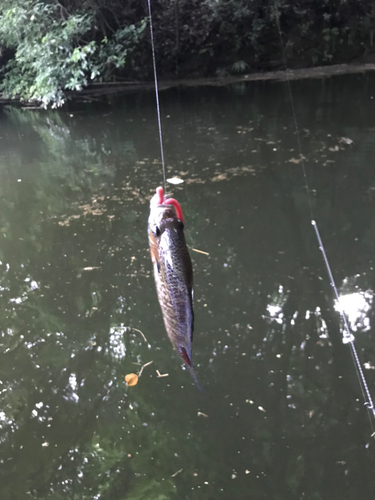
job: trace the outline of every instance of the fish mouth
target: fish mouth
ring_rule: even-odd
[[[173,207],[177,217],[180,220],[184,223],[184,217],[183,212],[181,206],[177,200],[173,198],[165,198],[164,192],[163,188],[159,186],[156,190],[156,194],[154,196],[151,201],[152,205],[156,205],[160,207],[171,206]]]

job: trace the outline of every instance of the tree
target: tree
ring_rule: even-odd
[[[65,91],[70,90],[79,91],[91,82],[103,79],[109,80],[114,70],[124,67],[129,53],[134,49],[145,26],[145,21],[140,21],[137,26],[123,23],[107,35],[97,27],[97,18],[100,12],[87,3],[72,3],[69,9],[57,2],[53,4],[47,0],[8,0],[0,6],[0,34],[5,45],[13,50],[13,56],[6,66],[2,89],[6,95],[19,97],[29,101],[40,101],[45,107],[50,104],[54,107],[62,105],[65,101]]]

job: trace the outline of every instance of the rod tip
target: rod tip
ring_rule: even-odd
[[[314,227],[316,225],[316,221],[315,220],[311,220],[311,223]]]

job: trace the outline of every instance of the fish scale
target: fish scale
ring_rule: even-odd
[[[151,259],[153,263],[154,275],[158,299],[160,305],[167,334],[173,346],[182,358],[198,388],[200,387],[193,369],[192,356],[192,345],[194,323],[193,300],[193,272],[191,260],[185,240],[183,221],[177,216],[177,212],[183,217],[179,204],[177,210],[174,205],[175,201],[171,199],[163,200],[162,189],[158,188],[150,203],[150,213],[148,223],[148,231]]]

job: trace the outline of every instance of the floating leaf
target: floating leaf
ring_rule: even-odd
[[[298,164],[303,160],[300,158],[298,159],[293,157],[287,161],[291,162],[290,163]]]
[[[132,373],[125,375],[125,382],[126,382],[128,386],[133,386],[137,385],[138,381],[138,375],[133,373]]]
[[[184,182],[184,180],[176,177],[171,178],[167,179],[167,182],[171,184],[176,185],[180,184]]]
[[[352,139],[344,137],[341,137],[339,141],[341,143],[348,145],[352,145],[354,141]]]
[[[197,416],[199,416],[203,417],[208,418],[208,415],[202,412],[198,411],[197,414]]]

